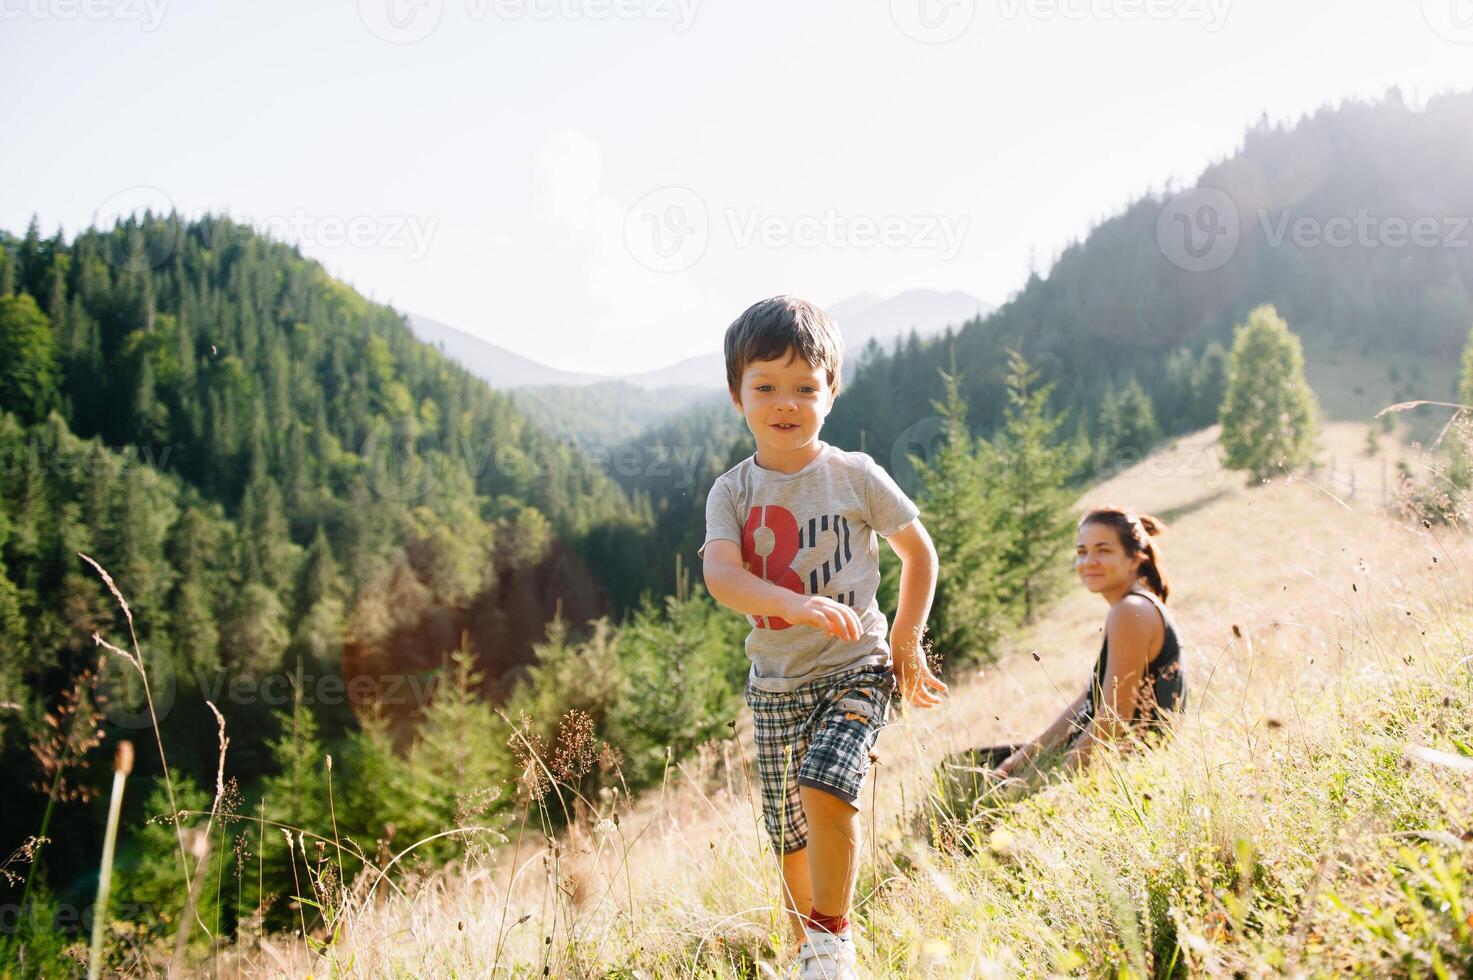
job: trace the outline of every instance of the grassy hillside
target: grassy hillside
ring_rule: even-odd
[[[1218,466],[1215,428],[1182,439],[1083,496],[1083,503],[1120,502],[1157,514],[1171,525],[1163,541],[1189,676],[1189,703],[1177,739],[1158,751],[1124,757],[1106,754],[1086,778],[1052,784],[1019,803],[977,809],[942,849],[930,844],[938,796],[937,766],[953,752],[1032,733],[1080,688],[1096,649],[1105,603],[1077,587],[993,665],[953,681],[953,695],[942,709],[896,715],[881,737],[865,798],[867,826],[856,908],[862,965],[875,975],[1258,975],[1265,972],[1463,975],[1473,964],[1473,730],[1473,598],[1468,588],[1473,542],[1445,529],[1405,525],[1382,510],[1376,484],[1384,458],[1364,456],[1365,426],[1337,422],[1321,435],[1321,466],[1301,478],[1251,490]],[[359,975],[481,975],[495,968],[567,976],[768,975],[791,956],[777,901],[777,869],[761,842],[748,716],[735,722],[738,739],[709,744],[696,762],[669,767],[662,790],[635,800],[566,801],[581,814],[566,839],[544,837],[535,805],[488,859],[400,888],[360,886],[324,959],[287,937],[273,937],[225,958],[233,969]],[[1348,468],[1355,467],[1357,494],[1348,497]]]

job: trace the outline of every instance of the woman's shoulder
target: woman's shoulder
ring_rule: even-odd
[[[1143,622],[1151,622],[1159,620],[1157,603],[1148,595],[1139,591],[1133,591],[1126,594],[1117,605],[1112,606],[1107,617],[1107,623],[1111,623],[1123,618],[1127,620]]]
[[[1164,631],[1167,626],[1166,614],[1151,597],[1140,592],[1126,593],[1119,603],[1112,606],[1107,616],[1105,627],[1107,635],[1132,635],[1152,638]]]

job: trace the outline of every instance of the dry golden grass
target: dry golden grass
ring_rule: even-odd
[[[935,784],[936,763],[950,752],[1034,733],[1079,690],[1098,648],[1105,603],[1076,585],[984,670],[951,677],[953,694],[939,710],[898,712],[882,735],[864,796],[866,829],[857,908],[861,965],[875,975],[1148,975],[1461,971],[1473,955],[1473,901],[1458,907],[1456,891],[1473,888],[1470,851],[1473,775],[1456,767],[1473,751],[1468,719],[1473,712],[1473,543],[1452,531],[1402,523],[1377,507],[1381,460],[1363,457],[1365,426],[1338,422],[1324,431],[1319,471],[1252,490],[1216,463],[1215,428],[1182,440],[1086,494],[1080,504],[1118,502],[1166,519],[1165,552],[1188,673],[1189,703],[1175,740],[1159,750],[1124,757],[1104,751],[1087,777],[1052,783],[1025,801],[983,812],[971,851],[935,850],[912,829]],[[345,917],[347,933],[322,956],[280,936],[218,960],[226,974],[394,976],[602,976],[769,975],[791,956],[777,902],[778,870],[760,835],[747,716],[737,722],[739,739],[707,747],[701,758],[670,767],[665,787],[634,801],[604,799],[557,842],[530,831],[491,859],[387,890]],[[1323,469],[1330,457],[1358,467],[1355,499]],[[1382,451],[1407,453],[1389,438]]]

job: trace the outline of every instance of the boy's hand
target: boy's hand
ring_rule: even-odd
[[[923,657],[914,654],[894,656],[893,666],[898,688],[907,703],[917,707],[930,707],[941,703],[941,699],[932,689],[944,692],[949,691],[947,685],[934,675]]]
[[[823,596],[794,596],[791,610],[780,617],[790,623],[808,625],[824,630],[827,634],[852,641],[858,641],[864,632],[857,612],[849,606]]]

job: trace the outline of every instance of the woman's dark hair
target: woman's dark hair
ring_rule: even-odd
[[[1168,581],[1163,568],[1160,550],[1151,539],[1164,531],[1167,525],[1149,514],[1140,514],[1116,506],[1102,506],[1091,510],[1080,520],[1079,529],[1092,522],[1114,529],[1128,558],[1138,554],[1144,557],[1137,573],[1165,603],[1169,592]]]

